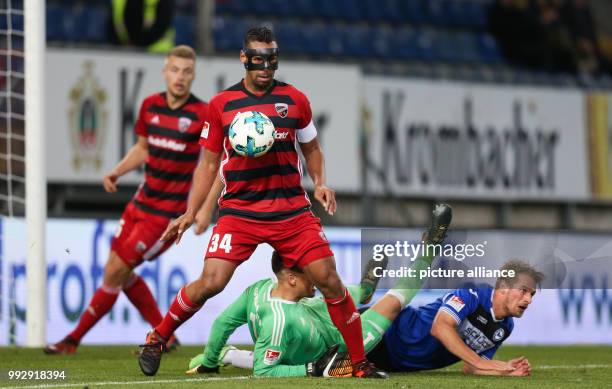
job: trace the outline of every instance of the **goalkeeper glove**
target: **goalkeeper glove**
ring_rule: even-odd
[[[352,362],[346,353],[339,353],[338,350],[341,345],[337,344],[333,346],[324,354],[318,359],[312,362],[307,363],[306,366],[307,376],[316,377],[350,377],[352,374]]]

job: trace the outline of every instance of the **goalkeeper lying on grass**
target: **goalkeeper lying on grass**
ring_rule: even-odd
[[[244,367],[253,367],[255,376],[351,376],[351,362],[336,351],[335,345],[339,345],[339,352],[345,351],[345,346],[341,335],[331,321],[324,300],[313,297],[315,293],[314,285],[299,268],[284,268],[282,260],[275,252],[272,258],[272,268],[278,280],[269,279],[259,281],[250,286],[214,321],[205,351],[191,361],[189,374],[218,371],[219,359],[232,359],[232,364]],[[362,330],[366,354],[382,339],[385,331],[403,307],[402,299],[406,305],[417,292],[416,285],[409,285],[402,289],[393,289],[362,315]],[[424,237],[427,242],[441,244],[451,219],[450,207],[443,205],[435,209],[431,227]],[[385,266],[379,262],[371,262],[359,286],[349,286],[348,289],[354,300],[364,303],[372,298],[378,278],[373,275],[373,266]],[[230,335],[240,326],[247,323],[255,346],[253,353],[241,350],[232,350],[222,355],[221,351]],[[432,263],[433,257],[420,257],[414,263],[414,267],[426,268]]]
[[[509,261],[502,267],[514,270],[516,274],[514,278],[498,279],[495,289],[488,287],[456,290],[419,309],[406,306],[420,289],[421,281],[412,278],[401,280],[382,298],[362,315],[364,346],[369,359],[376,365],[389,371],[410,371],[442,368],[460,360],[464,360],[464,372],[481,375],[529,376],[532,368],[523,356],[509,361],[491,360],[496,351],[513,329],[513,317],[521,317],[530,303],[536,287],[542,281],[542,274],[526,263],[518,261]],[[311,298],[314,294],[313,286],[299,270],[283,268],[281,259],[274,255],[271,263],[279,281],[265,280],[255,283],[214,322],[205,353],[191,359],[189,374],[218,372],[218,365],[229,364],[244,368],[253,368],[255,376],[350,376],[350,360],[332,345],[339,344],[342,351],[342,338],[331,322],[322,299]],[[424,240],[436,244],[441,243],[450,220],[450,208],[434,210],[434,220]],[[254,353],[229,346],[223,347],[229,336],[237,327],[248,322],[255,345]],[[349,287],[350,293],[362,303],[371,298],[376,278],[368,271],[359,287]],[[419,257],[412,266],[418,271],[431,265],[433,257]]]

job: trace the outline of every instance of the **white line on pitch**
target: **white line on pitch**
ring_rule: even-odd
[[[110,381],[88,382],[75,383],[57,384],[45,384],[26,386],[19,386],[5,387],[2,389],[23,389],[56,388],[73,387],[96,386],[121,385],[141,385],[152,384],[175,383],[204,382],[239,380],[243,380],[253,378],[252,376],[237,376],[233,377],[218,377],[198,378],[176,379],[147,380],[135,381]]]
[[[607,368],[612,367],[612,365],[608,364],[586,364],[584,365],[548,365],[534,366],[532,367],[536,370],[541,369],[545,370],[546,369],[578,369],[582,368],[586,369],[601,368]]]

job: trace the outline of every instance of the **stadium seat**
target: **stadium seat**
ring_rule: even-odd
[[[420,29],[415,32],[416,53],[417,59],[423,60],[425,61],[440,60],[440,54],[437,46],[436,35],[435,30],[429,29]]]
[[[84,34],[84,41],[91,42],[98,42],[100,43],[108,41],[108,32],[109,18],[110,16],[107,8],[92,7],[85,8],[80,22],[83,26]]]
[[[196,33],[195,17],[190,15],[178,14],[174,16],[173,25],[176,31],[175,42],[177,44],[185,44],[190,46],[195,47],[196,43]]]
[[[467,13],[468,11],[468,7],[471,1],[459,0],[453,1],[446,1],[444,4],[445,9],[447,10],[448,20],[448,26],[460,28],[465,27],[469,28],[469,22]]]
[[[223,14],[229,14],[235,16],[238,14],[244,14],[250,11],[249,6],[251,2],[247,0],[217,0],[216,5],[216,12]]]
[[[311,18],[316,16],[317,12],[314,8],[314,0],[294,0],[290,2],[292,5],[293,16],[305,18]]]
[[[503,58],[500,52],[495,39],[491,34],[483,33],[478,35],[478,47],[480,55],[480,59],[485,62],[490,63],[498,63],[503,62]]]
[[[394,53],[397,59],[410,60],[418,59],[419,57],[417,42],[417,34],[415,30],[409,27],[405,27],[393,32],[392,37],[392,47],[391,49]]]
[[[361,25],[359,26],[346,26],[343,32],[345,36],[346,45],[345,54],[350,57],[371,57],[372,49],[371,29],[367,26]]]
[[[321,0],[313,0],[313,9],[316,10],[316,16],[331,21],[338,18],[338,16],[341,12],[337,7],[337,1]]]
[[[488,24],[488,13],[491,2],[477,1],[470,1],[465,5],[466,26],[472,29],[485,30]]]
[[[403,0],[401,5],[407,18],[409,22],[415,25],[420,25],[428,23],[429,19],[423,3],[421,0]]]
[[[347,55],[347,43],[345,39],[344,29],[336,25],[331,24],[326,27],[327,47],[327,53],[334,56],[343,56]]]
[[[383,0],[381,4],[383,8],[383,12],[385,20],[390,23],[395,24],[401,23],[406,21],[407,17],[401,4],[405,0]]]
[[[304,46],[303,43],[303,35],[300,26],[294,23],[290,22],[283,22],[275,24],[274,28],[280,47],[283,52],[292,53],[296,54],[301,52]]]
[[[65,8],[64,16],[62,20],[62,26],[64,38],[65,40],[75,42],[81,42],[84,34],[84,29],[83,24],[79,23],[79,19],[81,11],[73,8],[74,7]]]
[[[246,22],[241,18],[232,18],[216,17],[213,23],[213,37],[216,50],[227,51],[233,51],[237,50],[242,46],[242,42],[244,31],[246,28]]]
[[[430,21],[433,25],[440,27],[446,27],[450,25],[451,16],[449,10],[448,4],[442,0],[428,0],[426,3],[426,10],[429,15]]]
[[[46,34],[47,40],[54,41],[61,41],[65,39],[63,25],[64,14],[65,12],[64,8],[60,6],[50,4],[47,6],[46,13]],[[0,27],[4,29],[6,27]]]
[[[380,0],[364,0],[362,3],[364,7],[364,11],[365,17],[368,21],[373,22],[381,22],[385,21],[382,7],[383,5]]]
[[[341,0],[336,0],[339,6],[338,7],[339,13],[338,17],[349,22],[354,22],[362,20],[367,17],[368,14],[367,1]]]
[[[311,25],[307,24],[302,26],[302,33],[304,41],[303,51],[309,54],[316,56],[320,56],[328,54],[328,46],[327,42],[328,38],[326,35],[326,30],[324,24],[319,24]]]

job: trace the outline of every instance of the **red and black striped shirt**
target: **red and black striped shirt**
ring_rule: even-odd
[[[298,142],[308,142],[317,134],[312,121],[312,114],[309,101],[305,95],[293,86],[275,80],[273,85],[265,94],[256,95],[248,91],[241,82],[216,95],[210,102],[210,127],[207,135],[204,131],[200,143],[209,150],[216,153],[222,153],[221,174],[226,187],[219,200],[219,216],[231,215],[266,221],[282,220],[309,211],[311,203],[301,184],[302,166],[297,152]],[[255,158],[239,156],[232,148],[228,136],[229,126],[236,114],[244,111],[258,111],[268,116],[274,124],[276,131],[275,143],[270,151],[261,157]]]
[[[171,109],[167,104],[165,92],[151,95],[143,101],[135,127],[136,135],[147,137],[148,147],[148,155],[145,165],[145,178],[132,200],[136,207],[146,212],[170,218],[176,218],[185,212],[193,173],[199,159],[200,149],[198,142],[203,127],[208,125],[208,104],[191,95],[187,101],[179,108]]]

